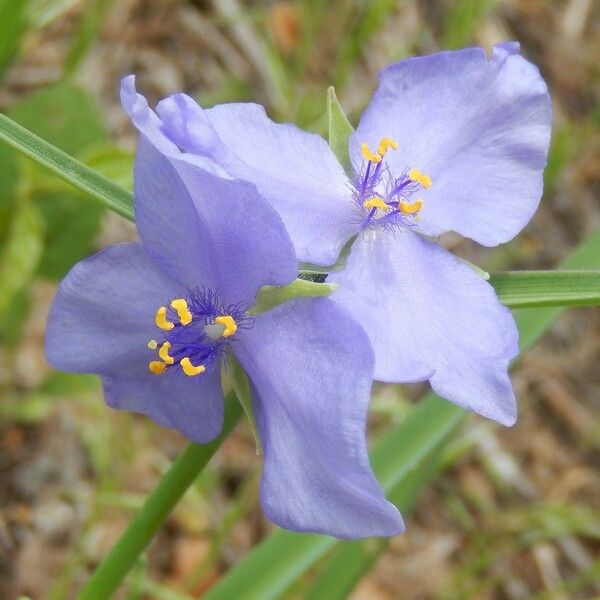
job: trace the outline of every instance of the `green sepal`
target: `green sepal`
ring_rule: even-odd
[[[337,158],[348,173],[352,169],[349,158],[348,145],[349,136],[355,131],[345,114],[337,98],[334,87],[331,85],[328,89],[327,104],[327,111],[329,127],[329,145]]]
[[[306,297],[319,297],[328,296],[335,291],[337,285],[326,283],[319,283],[302,279],[296,279],[290,284],[283,286],[265,286],[260,289],[256,297],[256,303],[248,312],[253,315],[262,313],[272,309],[286,302],[297,298]]]
[[[250,384],[247,375],[235,356],[231,353],[227,359],[227,373],[237,398],[245,413],[248,420],[251,431],[255,441],[257,455],[262,455],[262,447],[253,409]]]

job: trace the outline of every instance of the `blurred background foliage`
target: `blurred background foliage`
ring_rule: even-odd
[[[509,38],[521,41],[523,53],[540,67],[551,88],[555,119],[543,206],[525,232],[505,248],[484,249],[450,234],[443,241],[450,248],[485,269],[552,268],[600,223],[600,4],[594,0],[317,0],[263,2],[248,0],[0,0],[0,111],[130,190],[135,135],[117,103],[120,76],[136,72],[139,86],[152,101],[184,89],[205,105],[238,100],[262,102],[271,116],[324,134],[326,87],[333,84],[347,113],[355,123],[375,87],[377,70],[405,56],[476,44],[486,46]],[[43,358],[43,329],[56,283],[76,261],[107,244],[136,237],[132,225],[106,210],[0,143],[0,549],[0,598],[72,598],[185,442],[179,436],[134,415],[116,413],[105,408],[96,378],[52,373]],[[520,421],[512,430],[501,430],[480,419],[470,419],[440,456],[443,472],[421,497],[407,521],[408,532],[384,547],[372,542],[373,567],[350,594],[354,599],[489,598],[591,598],[600,596],[600,372],[600,315],[597,309],[571,309],[518,366],[514,379],[520,402]],[[118,597],[182,600],[201,596],[273,529],[256,506],[260,467],[248,429],[244,424],[230,437],[178,507]],[[373,439],[407,419],[426,386],[379,386],[374,389],[371,424]],[[287,598],[328,598],[318,574],[329,566],[325,560],[275,596]]]

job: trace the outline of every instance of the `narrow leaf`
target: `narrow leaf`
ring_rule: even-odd
[[[133,199],[130,193],[100,175],[88,167],[19,125],[3,114],[0,114],[0,138],[19,151],[49,169],[63,179],[102,202],[109,208],[129,220],[133,220]]]
[[[337,98],[334,87],[332,86],[328,88],[327,105],[327,110],[329,125],[329,144],[333,152],[348,173],[351,168],[348,150],[348,141],[350,136],[354,130],[343,110]]]
[[[32,161],[24,159],[19,161],[20,179],[27,182],[29,194],[43,217],[45,233],[45,248],[37,274],[52,279],[60,279],[66,274],[73,264],[91,253],[105,208],[99,204],[82,203],[80,195],[68,185]],[[9,116],[20,125],[67,153],[79,155],[93,146],[106,143],[107,137],[101,113],[89,93],[80,87],[70,84],[61,83],[26,95],[11,107]],[[6,148],[11,154],[16,155],[14,150]]]
[[[507,306],[515,308],[550,306],[595,305],[600,304],[600,270],[574,270],[572,271],[520,271],[493,273],[490,278],[490,282],[496,290],[501,301]]]

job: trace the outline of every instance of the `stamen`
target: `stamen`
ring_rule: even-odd
[[[167,341],[162,344],[159,351],[159,356],[166,364],[170,365],[174,364],[174,359],[170,356],[168,352],[171,346],[171,343]]]
[[[386,204],[384,200],[379,197],[375,197],[370,199],[363,202],[363,206],[367,209],[371,209],[375,208],[387,211],[390,209],[390,205]]]
[[[166,331],[173,330],[174,324],[170,322],[166,319],[167,309],[166,307],[162,306],[157,311],[155,318],[155,322],[158,327]]]
[[[360,149],[361,147],[361,152],[364,158],[368,161],[373,163],[377,163],[381,162],[382,158],[380,154],[375,153],[375,154],[371,152],[367,144],[368,143],[362,143]]]
[[[424,174],[417,169],[411,169],[408,173],[408,178],[412,181],[418,182],[420,185],[426,189],[430,188],[432,184],[432,180],[429,176]]]
[[[148,342],[147,347],[151,350],[156,350],[158,346],[157,341],[153,339]]]
[[[377,151],[379,155],[383,157],[389,149],[397,150],[398,146],[397,142],[391,138],[385,137],[380,140]]]
[[[151,361],[148,365],[149,369],[154,375],[158,375],[162,374],[165,370],[167,366],[164,362],[158,361]]]
[[[190,361],[189,357],[185,357],[179,362],[186,376],[195,376],[205,372],[206,369],[204,365],[194,366]]]
[[[418,213],[421,209],[423,205],[423,199],[418,199],[413,202],[409,203],[405,201],[400,201],[398,207],[400,212],[406,215],[412,215]]]
[[[225,330],[222,332],[223,337],[229,337],[235,334],[237,330],[237,325],[235,321],[232,316],[227,315],[222,316],[215,317],[215,323],[225,326]]]
[[[171,306],[177,313],[179,318],[182,325],[188,325],[192,320],[192,314],[188,308],[188,305],[185,299],[175,299],[171,302]]]

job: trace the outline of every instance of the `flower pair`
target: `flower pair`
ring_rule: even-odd
[[[527,223],[539,201],[550,130],[550,109],[547,89],[537,70],[518,55],[516,44],[497,45],[490,61],[479,48],[410,59],[391,66],[382,73],[379,88],[349,142],[353,174],[347,175],[323,139],[292,126],[272,123],[257,104],[227,104],[204,110],[182,93],[161,101],[155,114],[134,88],[133,76],[122,81],[122,103],[141,135],[135,169],[135,213],[141,243],[112,246],[76,266],[62,284],[48,321],[47,354],[56,368],[101,374],[109,406],[141,412],[199,442],[207,442],[220,432],[223,410],[219,364],[233,353],[249,375],[265,463],[260,497],[267,516],[284,527],[355,537],[396,534],[404,528],[398,511],[386,501],[369,467],[365,438],[366,413],[372,379],[394,382],[429,380],[438,393],[466,408],[510,425],[517,413],[506,366],[517,351],[517,333],[510,313],[500,305],[491,287],[471,269],[429,239],[451,229],[490,246],[509,240]],[[348,240],[354,240],[345,269],[328,277],[339,286],[331,298],[300,298],[258,315],[250,311],[261,286],[287,284],[297,276],[297,260],[331,266]]]

